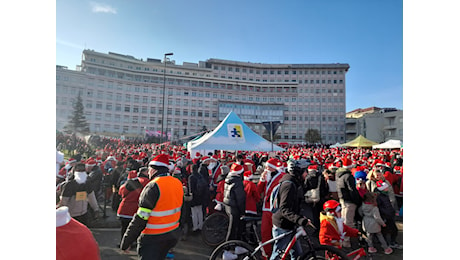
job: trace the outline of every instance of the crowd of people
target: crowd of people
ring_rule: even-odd
[[[180,237],[186,240],[188,235],[201,231],[205,217],[217,211],[226,212],[229,217],[229,226],[225,240],[241,239],[244,227],[240,217],[244,215],[262,215],[261,234],[262,242],[310,220],[318,229],[317,235],[321,243],[349,249],[352,245],[349,237],[364,231],[368,235],[369,252],[376,252],[375,236],[386,254],[402,247],[396,243],[397,231],[394,218],[402,212],[403,176],[403,150],[375,150],[363,148],[329,148],[325,146],[291,146],[281,152],[252,152],[240,151],[232,152],[216,150],[207,154],[191,153],[181,146],[132,143],[111,139],[101,141],[105,145],[93,148],[92,154],[76,154],[66,160],[57,159],[56,188],[57,208],[66,206],[71,217],[86,225],[101,214],[98,204],[109,197],[111,207],[118,215],[121,227],[120,248],[125,251],[137,246],[139,257],[152,256],[151,246],[161,240],[161,249],[155,259],[164,259],[170,248],[174,247]],[[278,241],[273,245],[264,246],[265,258],[273,260],[284,241]],[[280,210],[272,212],[270,197],[273,190],[279,183]],[[180,194],[181,201],[165,203],[163,194]],[[238,252],[224,252],[226,259],[236,259],[238,253],[245,251],[242,247]],[[164,211],[172,212],[168,216],[157,213]],[[63,136],[59,136],[59,141],[67,142]]]

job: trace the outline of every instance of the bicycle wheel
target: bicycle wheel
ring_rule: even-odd
[[[219,212],[215,212],[207,217],[204,221],[201,231],[202,240],[206,244],[213,247],[218,245],[225,241],[229,223],[229,218],[225,213]]]
[[[208,260],[224,260],[224,254],[230,254],[237,257],[236,259],[242,260],[243,259],[247,260],[251,259],[252,260],[256,260],[261,259],[260,251],[253,256],[250,255],[254,252],[254,248],[245,242],[238,240],[232,240],[225,242],[218,246],[214,250]],[[225,257],[226,259],[230,258],[231,259],[235,259],[232,257]],[[237,251],[236,247],[240,247]]]
[[[314,248],[314,250],[311,250],[301,255],[301,256],[297,259],[302,260],[327,259],[328,260],[341,260],[339,259],[347,260],[349,259],[346,253],[343,251],[335,247],[326,245],[319,245]]]

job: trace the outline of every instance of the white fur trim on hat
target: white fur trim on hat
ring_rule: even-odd
[[[70,222],[71,218],[71,217],[68,211],[68,207],[66,206],[62,206],[57,209],[56,210],[56,227],[60,227],[65,225]]]
[[[239,174],[243,173],[244,169],[245,168],[241,165],[234,163],[231,167],[229,174]]]

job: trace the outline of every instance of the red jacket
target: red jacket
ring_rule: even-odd
[[[257,202],[259,202],[260,198],[260,194],[257,189],[257,185],[251,181],[250,180],[246,180],[246,176],[243,182],[244,188],[246,195],[246,206],[245,213],[256,214],[257,214]]]
[[[219,202],[223,202],[223,194],[224,190],[225,180],[221,180],[221,181],[217,183],[217,186],[215,200]]]
[[[338,224],[336,218],[333,216],[328,216],[322,213],[320,215],[320,229],[319,236],[320,244],[327,245],[331,245],[340,248],[342,247],[342,243],[345,236],[352,237],[358,237],[358,230],[345,225],[342,221],[342,225]],[[342,228],[339,227],[342,226]]]
[[[122,198],[117,211],[117,216],[125,218],[133,218],[133,217],[137,211],[138,207],[139,199],[141,193],[144,186],[137,177],[133,179],[128,179],[120,188],[118,193]]]

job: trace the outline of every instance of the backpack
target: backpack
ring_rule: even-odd
[[[279,195],[278,197],[280,187],[283,182],[287,182],[294,183],[288,179],[277,184],[273,189],[270,195],[270,209],[272,213],[274,213],[278,211],[279,207]]]
[[[316,188],[308,190],[304,195],[305,199],[305,202],[310,203],[315,203],[319,202],[320,198],[320,192],[321,176],[318,176],[318,184]]]

